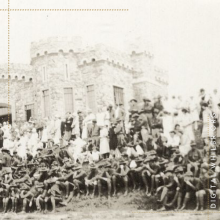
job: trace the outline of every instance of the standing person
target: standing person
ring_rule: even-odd
[[[111,124],[110,119],[110,114],[108,110],[109,109],[105,107],[103,108],[104,116],[104,124],[108,126],[109,129]]]
[[[123,121],[124,123],[125,117],[125,111],[123,107],[123,105],[124,104],[120,103],[115,106],[117,106],[115,112],[115,118],[116,120],[119,119]]]
[[[102,108],[99,108],[98,111],[97,115],[96,113],[97,124],[98,126],[102,126],[102,128],[105,124],[105,113]]]
[[[164,108],[161,98],[162,100],[162,96],[160,95],[158,95],[158,98],[157,96],[153,107],[159,109],[160,113]]]
[[[115,113],[112,105],[110,104],[108,108],[108,110],[110,118],[110,122],[114,121],[115,119]]]
[[[186,108],[182,108],[182,122],[183,132],[189,136],[190,140],[190,141],[194,141],[195,140],[195,136],[193,130],[193,126],[192,128],[193,122],[191,116]]]
[[[80,135],[79,120],[78,115],[79,114],[75,113],[73,115],[73,121],[71,126],[72,130],[72,138],[75,140],[76,137],[80,136]]]
[[[203,103],[202,106],[202,113],[203,123],[202,134],[202,138],[212,137],[214,134],[212,129],[209,129],[210,121],[212,118],[212,112],[210,108],[209,108],[207,103]]]
[[[112,122],[109,129],[109,143],[110,149],[111,151],[115,151],[115,150],[117,147],[117,136],[115,132],[115,124]]]
[[[87,113],[87,114],[83,121],[83,128],[82,135],[82,139],[87,139],[88,137],[88,130],[90,130],[92,126],[92,120],[95,119],[95,116],[90,108],[89,110],[88,108]]]
[[[57,114],[55,117],[55,122],[54,127],[55,125],[54,130],[54,144],[58,144],[60,143],[61,135],[61,120],[59,116]]]
[[[2,129],[2,124],[0,124],[0,148],[4,147],[3,146],[3,142],[4,132]]]
[[[203,109],[204,111],[203,105],[204,103],[208,103],[209,99],[207,95],[206,94],[204,89],[200,89],[199,98],[200,110],[199,117],[201,121],[203,118]]]
[[[83,111],[78,110],[77,113],[78,114],[79,126],[80,138],[82,138],[83,123],[83,119],[84,119],[82,112]]]
[[[41,140],[43,144],[43,148],[46,148],[47,147],[48,139],[48,135],[47,137],[48,132],[47,129],[47,125],[48,124],[44,123],[43,128],[41,139]]]
[[[119,119],[115,122],[117,123],[115,129],[114,128],[115,133],[117,136],[117,145],[119,146],[117,146],[120,150],[123,146],[124,148],[125,140],[124,135],[124,131],[123,126],[120,119]]]
[[[145,97],[143,97],[143,104],[142,109],[145,113],[147,118],[150,120],[153,116],[153,105],[151,104],[151,100],[149,98]]]
[[[220,97],[216,88],[215,90],[214,88],[213,93],[211,97],[212,98],[213,110],[216,111],[218,110],[218,104],[220,101]]]
[[[97,120],[95,119],[93,119],[92,122],[92,126],[88,128],[88,136],[90,139],[91,137],[93,141],[93,145],[94,143],[98,148],[99,144],[100,128],[97,124]]]
[[[65,124],[65,130],[64,139],[67,141],[69,141],[71,137],[72,129],[71,127],[73,122],[73,119],[70,112],[68,112],[66,117]]]
[[[61,136],[63,139],[65,132],[65,117],[62,117],[61,122],[61,129],[60,127],[61,131]]]
[[[130,106],[129,111],[132,115],[133,113],[138,111],[137,100],[134,98],[130,100],[129,104]]]
[[[106,126],[102,126],[100,132],[100,154],[104,157],[102,158],[107,158],[109,155],[110,150],[109,146],[108,131],[107,127]]]
[[[195,101],[193,96],[190,97],[189,107],[190,113],[192,120],[194,123],[194,127],[197,131],[198,128],[199,114],[199,109],[197,103]]]

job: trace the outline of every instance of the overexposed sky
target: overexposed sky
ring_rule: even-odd
[[[120,8],[130,9],[126,12],[36,12],[10,12],[10,19],[11,24],[10,29],[11,35],[10,44],[10,56],[11,62],[18,63],[30,63],[30,56],[29,58],[30,42],[53,36],[80,36],[89,44],[102,43],[125,51],[129,43],[135,42],[144,50],[149,50],[155,54],[155,65],[168,70],[170,78],[170,94],[187,94],[194,93],[203,87],[213,91],[220,83],[220,0],[116,0],[51,0],[10,0],[10,7],[13,8]],[[0,63],[7,62],[7,37],[7,13],[0,11],[0,24],[1,28],[0,37]]]

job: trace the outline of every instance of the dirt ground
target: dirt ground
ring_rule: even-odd
[[[220,214],[217,210],[209,211],[193,211],[195,205],[193,200],[188,210],[180,211],[176,212],[172,210],[162,211],[155,210],[161,206],[154,202],[156,198],[148,198],[141,192],[135,192],[131,192],[126,198],[122,194],[118,194],[116,198],[112,198],[109,200],[104,196],[100,198],[94,198],[94,199],[83,197],[79,199],[74,199],[71,203],[66,206],[58,206],[58,212],[54,214],[50,213],[46,214],[38,214],[34,213],[20,214],[8,213],[4,214],[0,213],[0,220],[21,220],[25,219],[44,220],[69,220],[73,219],[82,220],[89,220],[93,219],[100,220],[106,219],[104,220],[128,220],[147,219],[154,218],[154,220],[206,220],[219,220],[220,218],[219,214]]]
[[[9,213],[0,215],[0,220],[26,220],[30,219],[37,220],[70,220],[74,219],[81,220],[89,220],[93,219],[100,220],[106,219],[107,220],[134,220],[145,219],[164,220],[206,220],[204,219],[211,220],[220,220],[220,215],[219,217],[220,212],[216,213],[212,212],[195,212],[191,211],[179,212],[176,213],[172,211],[166,212],[157,212],[155,211],[147,212],[143,210],[135,211],[122,210],[120,211],[108,210],[104,211],[72,212],[74,211],[66,212],[59,212],[55,214],[34,214],[36,213],[30,214],[13,214]]]

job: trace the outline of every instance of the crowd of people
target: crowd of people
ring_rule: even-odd
[[[11,125],[5,121],[0,127],[0,202],[3,208],[3,212],[28,212],[34,210],[45,213],[49,210],[56,211],[57,204],[66,206],[75,197],[79,198],[83,196],[90,198],[105,196],[109,199],[113,196],[117,197],[119,192],[127,196],[131,190],[142,190],[147,197],[153,197],[161,205],[160,210],[172,209],[181,210],[188,209],[190,200],[195,199],[196,205],[195,210],[203,210],[205,206],[205,197],[212,193],[208,183],[211,177],[216,176],[216,187],[217,201],[220,202],[220,168],[218,162],[218,156],[220,152],[220,94],[215,90],[210,94],[206,94],[205,90],[201,89],[198,97],[191,97],[187,100],[174,96],[170,98],[158,96],[153,99],[144,96],[142,103],[133,98],[129,103],[130,107],[128,111],[124,110],[122,103],[118,103],[114,108],[112,104],[99,110],[96,114],[89,109],[85,113],[82,109],[75,113],[68,112],[63,119],[58,115],[50,118],[46,118],[39,122],[32,118],[27,122],[14,121]],[[210,165],[210,147],[214,144],[211,140],[216,136],[216,150],[212,152],[212,160],[215,156],[216,167],[214,171]],[[216,130],[211,131],[209,117],[216,116],[215,124]]]

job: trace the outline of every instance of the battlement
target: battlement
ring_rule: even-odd
[[[133,70],[133,68],[131,60],[129,55],[121,52],[109,47],[106,47],[106,46],[102,44],[98,44],[93,47],[88,47],[84,49],[82,53],[78,54],[79,61],[79,65],[85,65],[96,61],[103,60],[107,62],[108,64],[112,64],[112,65],[127,69],[131,71]]]
[[[73,52],[78,52],[82,50],[82,42],[80,37],[53,37],[45,39],[44,39],[37,42],[32,42],[31,45],[31,49],[30,53],[31,59],[41,56],[53,53],[57,53],[62,52],[66,53]]]
[[[169,77],[168,72],[164,70],[157,67],[154,67],[154,71],[155,79],[156,81],[162,84],[167,85],[169,84]]]
[[[7,79],[14,80],[19,80],[27,82],[29,82],[33,80],[33,70],[32,66],[25,64],[10,64],[9,70],[8,68],[8,64],[3,64],[1,65],[0,66],[0,80],[9,80]]]

